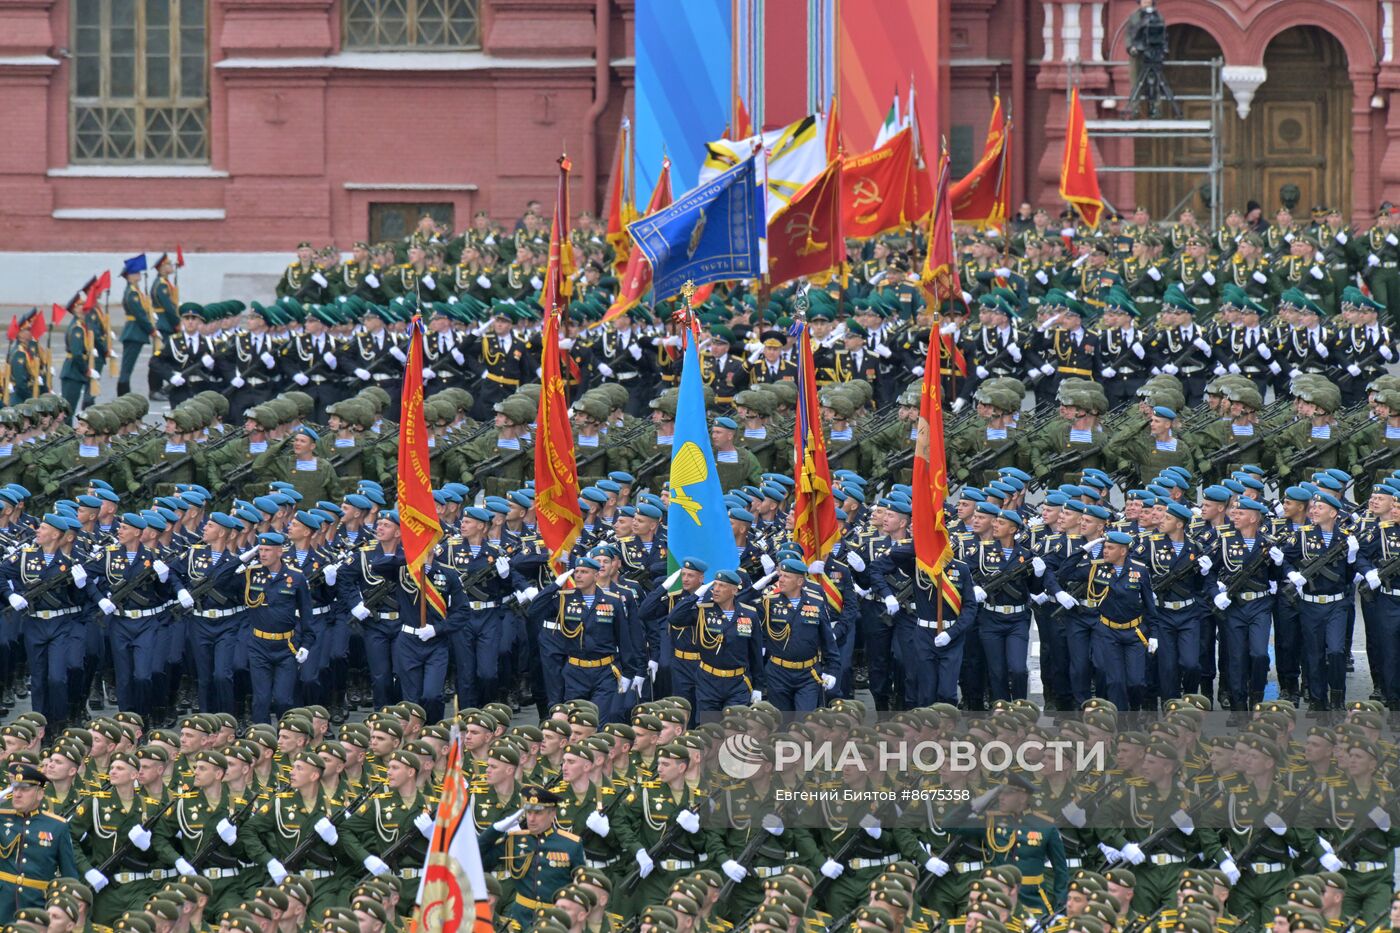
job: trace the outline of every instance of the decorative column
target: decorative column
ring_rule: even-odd
[[[1363,70],[1354,70],[1349,75],[1353,90],[1351,105],[1352,135],[1352,168],[1351,183],[1353,216],[1362,212],[1371,213],[1380,200],[1374,166],[1374,156],[1373,131],[1375,116],[1371,103],[1375,90],[1375,73],[1370,67]]]
[[[1082,93],[1099,94],[1109,85],[1109,73],[1103,62],[1101,26],[1096,30],[1092,21],[1086,25],[1085,19],[1098,4],[1087,4],[1073,0],[1038,0],[1046,21],[1042,35],[1055,40],[1046,42],[1046,54],[1038,69],[1035,87],[1046,95],[1046,108],[1040,120],[1044,134],[1044,148],[1038,156],[1028,153],[1028,158],[1035,160],[1035,171],[1028,176],[1027,199],[1036,204],[1054,204],[1059,202],[1058,187],[1068,114],[1067,90],[1076,83]],[[1092,121],[1100,116],[1095,102],[1084,102],[1085,118]],[[1099,37],[1097,55],[1094,48],[1096,31]],[[1100,182],[1108,187],[1107,176]],[[1094,156],[1102,162],[1102,156],[1096,152]]]

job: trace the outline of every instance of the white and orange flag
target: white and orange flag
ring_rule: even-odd
[[[419,933],[495,933],[470,804],[469,784],[462,769],[460,735],[454,726],[449,748],[440,801],[415,904],[415,930]]]

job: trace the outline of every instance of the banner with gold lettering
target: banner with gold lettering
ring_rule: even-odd
[[[421,317],[414,316],[409,333],[409,353],[403,378],[398,453],[397,501],[404,552],[410,573],[439,617],[446,617],[445,599],[424,575],[424,564],[443,535],[430,481],[428,439],[423,407],[423,349],[424,329]]]

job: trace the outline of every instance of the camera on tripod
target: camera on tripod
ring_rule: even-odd
[[[1125,115],[1135,114],[1140,102],[1146,102],[1151,117],[1156,118],[1160,115],[1162,101],[1166,101],[1176,116],[1180,117],[1180,109],[1165,78],[1163,67],[1167,49],[1166,23],[1154,5],[1144,4],[1134,15],[1130,28],[1128,50],[1134,61],[1135,78]]]

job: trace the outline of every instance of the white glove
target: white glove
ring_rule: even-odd
[[[986,379],[990,376],[990,372],[986,368],[986,367],[979,364],[975,369],[975,373],[979,379]]]
[[[436,372],[431,368],[425,366],[422,370],[422,377],[425,382],[431,380],[436,377]]]
[[[893,353],[887,345],[881,344],[873,349],[874,354],[883,359],[888,359]]]
[[[8,602],[13,609],[20,612],[24,611],[29,605],[26,599],[21,595],[17,593],[11,593],[8,597]]]
[[[628,685],[628,689],[636,692],[640,698],[645,681],[641,675],[633,676]]]
[[[751,704],[757,704],[762,702],[763,696],[762,691],[758,690],[753,690],[751,693]]]
[[[363,867],[372,874],[378,877],[389,874],[391,870],[387,864],[377,856],[373,855],[368,855],[362,862]]]
[[[210,354],[206,353],[200,357],[200,361],[205,368],[209,370],[213,369],[215,365],[215,360]]]
[[[1006,346],[1006,350],[1008,354],[1014,361],[1019,363],[1022,359],[1022,352],[1019,346],[1013,343]]]
[[[337,358],[333,352],[329,351],[324,351],[321,357],[328,367],[335,368],[337,364]]]
[[[431,624],[427,624],[415,629],[414,634],[423,642],[429,641],[437,635],[435,627]]]
[[[1217,608],[1223,611],[1227,609],[1232,603],[1232,599],[1226,593],[1221,592],[1214,597],[1213,602]]]
[[[1287,578],[1290,583],[1300,592],[1307,585],[1307,579],[1299,572],[1295,570],[1288,573]]]
[[[1145,861],[1146,857],[1139,846],[1135,843],[1129,842],[1120,850],[1120,854],[1131,864],[1138,865]]]
[[[975,601],[979,603],[985,602],[989,596],[982,587],[975,585],[974,588],[974,593]]]
[[[157,559],[152,564],[152,569],[154,569],[158,577],[161,582],[166,582],[170,571],[170,567],[161,560]]]
[[[1269,583],[1269,591],[1270,595],[1277,595],[1278,590],[1277,586],[1277,582],[1271,580]]]
[[[128,837],[137,848],[143,852],[149,850],[152,838],[152,834],[140,824],[132,827],[128,832]]]
[[[554,584],[562,588],[572,577],[573,573],[572,569],[571,569],[555,577]]]
[[[519,809],[492,824],[493,828],[498,832],[503,833],[508,833],[519,826],[523,815],[523,809]]]
[[[748,876],[748,871],[736,861],[731,859],[725,861],[721,866],[724,873],[729,878],[735,883],[740,883]]]
[[[194,599],[188,590],[182,587],[177,593],[177,599],[179,603],[184,609],[189,610],[194,608]]]
[[[1381,262],[1378,256],[1372,253],[1367,256],[1367,265],[1373,268],[1379,266]]]
[[[951,636],[947,630],[939,633],[935,636],[934,642],[935,648],[940,648],[945,647],[951,643]]]
[[[311,275],[311,279],[323,288],[328,286],[328,282],[324,275],[319,270]]]
[[[459,349],[453,348],[451,351],[451,355],[455,363],[460,366],[465,365],[465,356]]]
[[[659,662],[650,659],[647,663],[647,678],[654,682],[656,676],[659,671]]]
[[[614,371],[607,363],[601,363],[597,366],[599,371],[605,378],[612,378],[614,375]]]
[[[309,659],[309,650],[304,647],[297,649],[294,657],[297,664],[303,664]]]
[[[1276,376],[1282,373],[1282,369],[1280,365],[1277,361],[1271,361],[1268,367],[1271,373]]]
[[[537,275],[533,275],[529,281],[534,288],[538,290],[543,288],[543,280]]]
[[[1044,270],[1036,270],[1034,277],[1041,285],[1048,285],[1049,278]]]
[[[81,589],[85,586],[88,578],[85,570],[80,564],[74,564],[71,569],[71,575],[75,585]]]
[[[847,553],[846,560],[847,564],[853,571],[860,572],[864,571],[867,565],[862,556],[857,551],[851,551]]]
[[[367,620],[371,614],[370,610],[366,607],[362,600],[356,604],[351,610],[351,615],[358,620],[363,621]]]
[[[395,346],[390,348],[390,355],[392,356],[401,363],[407,363],[407,356],[401,348]]]
[[[1347,558],[1349,563],[1354,563],[1360,548],[1359,540],[1354,536],[1347,537]]]
[[[1073,226],[1061,228],[1060,235],[1064,237],[1072,237],[1077,233]]]
[[[435,818],[426,811],[421,811],[413,820],[414,825],[425,839],[430,839],[432,835],[435,824]]]
[[[179,874],[185,876],[193,876],[199,874],[192,864],[182,857],[177,857],[174,867]]]
[[[619,677],[616,692],[620,695],[625,694],[630,688],[630,680],[626,677]]]
[[[951,866],[946,862],[936,856],[931,856],[924,864],[925,870],[937,877],[944,877],[950,870]]]
[[[1400,241],[1394,233],[1386,235],[1385,242],[1392,246],[1400,246]]]
[[[1269,553],[1270,560],[1277,566],[1283,563],[1285,556],[1281,549],[1276,546],[1270,548]]]
[[[95,893],[100,892],[109,884],[108,878],[95,868],[91,868],[83,875],[86,881],[93,889]]]
[[[1099,843],[1098,848],[1105,858],[1111,864],[1116,863],[1122,859],[1121,853],[1116,849],[1104,843]]]
[[[1032,559],[1032,568],[1035,576],[1039,578],[1043,576],[1047,568],[1042,558],[1038,556],[1034,556]]]
[[[1149,266],[1145,274],[1155,282],[1159,282],[1162,278],[1162,274],[1158,268],[1154,266]]]
[[[698,815],[689,809],[685,809],[678,812],[675,816],[676,821],[687,833],[694,834],[700,831],[700,823]]]
[[[234,388],[241,388],[246,384],[246,380],[239,374],[236,373],[234,377],[231,381],[231,383]]]
[[[1349,237],[1345,232],[1339,231],[1334,238],[1337,243],[1344,245],[1349,241]]]
[[[824,560],[819,559],[809,564],[808,571],[810,575],[823,575],[825,571],[825,567]]]
[[[1175,364],[1169,363],[1162,366],[1163,373],[1170,375],[1176,375],[1179,373],[1179,369]]]
[[[1241,877],[1241,874],[1233,859],[1227,856],[1219,865],[1220,870],[1225,874],[1231,885],[1237,884]]]
[[[680,336],[669,336],[662,340],[663,346],[674,348],[679,348],[682,342]]]
[[[892,595],[884,597],[883,604],[887,614],[892,616],[897,614],[900,608],[897,598]]]
[[[538,594],[538,587],[530,586],[514,595],[519,605],[523,605],[534,599]]]
[[[1208,285],[1212,285],[1216,284],[1216,278],[1211,270],[1207,270],[1202,274],[1202,278]]]
[[[1057,603],[1066,610],[1071,610],[1077,607],[1078,601],[1070,594],[1064,590],[1060,590],[1056,592],[1054,597]]]
[[[337,583],[339,564],[332,563],[326,567],[324,574],[324,578],[327,584],[333,586]]]
[[[1038,369],[1042,375],[1047,377],[1053,375],[1055,371],[1053,364],[1046,362]]]
[[[1211,353],[1211,345],[1203,338],[1198,336],[1192,341],[1192,345],[1194,346],[1202,352],[1208,355]]]
[[[1062,815],[1075,827],[1082,827],[1086,821],[1086,814],[1084,810],[1072,801],[1062,808]]]
[[[104,614],[109,615],[116,614],[117,608],[113,602],[108,598],[105,597],[99,600],[98,604]]]
[[[644,879],[650,875],[654,868],[654,863],[652,859],[645,849],[638,849],[635,855],[635,860],[640,868],[640,877]]]
[[[1321,280],[1324,279],[1325,275],[1320,267],[1315,266],[1310,269],[1310,275],[1317,280]]]
[[[1390,815],[1382,808],[1378,806],[1370,811],[1367,815],[1375,827],[1383,832],[1388,831],[1391,825]]]
[[[1334,853],[1324,853],[1319,859],[1321,866],[1327,870],[1333,872],[1338,872],[1342,870],[1344,866],[1341,860]]]
[[[776,565],[772,557],[765,553],[761,553],[759,557],[761,566],[765,574],[770,574],[775,570]]]
[[[1268,280],[1266,276],[1260,271],[1256,270],[1251,277],[1254,281],[1260,284],[1266,284]]]
[[[1213,373],[1217,376],[1222,376],[1228,373],[1239,374],[1241,370],[1237,363],[1231,363],[1228,367],[1218,362],[1213,366]]]
[[[860,825],[871,839],[879,839],[882,834],[882,828],[876,818],[868,814],[860,819]]]
[[[1153,637],[1148,639],[1147,649],[1149,654],[1155,654],[1159,646],[1159,642],[1157,638]]]
[[[966,399],[962,398],[956,398],[952,404],[952,410],[955,414],[961,412],[967,405]]]
[[[184,379],[183,375],[177,372],[171,375],[170,380],[170,384],[177,387],[183,386],[186,380]]]
[[[1134,341],[1129,348],[1134,355],[1140,360],[1145,359],[1145,349],[1140,341]]]
[[[1377,348],[1380,355],[1387,361],[1393,361],[1395,358],[1395,354],[1388,345],[1382,344]]]
[[[1261,342],[1257,346],[1257,352],[1260,358],[1266,361],[1272,359],[1272,351],[1267,344]]]
[[[479,286],[483,288],[487,288],[491,287],[491,280],[486,275],[482,274],[477,277],[476,281]]]
[[[639,361],[641,360],[643,352],[641,346],[638,344],[634,343],[628,346],[628,353],[634,360]]]
[[[1113,367],[1104,367],[1101,371],[1102,377],[1107,380],[1110,380],[1116,377],[1117,373]]]
[[[267,369],[275,369],[276,361],[270,352],[265,351],[260,355],[260,359]]]
[[[1198,560],[1198,567],[1200,572],[1203,576],[1209,574],[1214,564],[1208,556],[1201,556]]]
[[[610,831],[610,821],[606,814],[596,810],[589,813],[585,821],[587,827],[600,837],[605,837],[609,835]]]
[[[220,820],[216,827],[216,832],[220,839],[227,844],[232,845],[237,841],[238,836],[237,827],[226,818]]]
[[[821,874],[829,879],[836,880],[844,871],[844,866],[841,864],[831,859],[827,859],[822,865],[820,869]]]
[[[494,565],[497,573],[502,579],[507,578],[510,574],[510,562],[508,556],[503,554],[498,556],[494,561]]]
[[[372,379],[372,375],[368,369],[362,367],[358,367],[353,370],[353,374],[361,381],[369,381]]]
[[[998,276],[1005,277],[1012,275],[1012,270],[1008,267],[1004,266],[994,269],[994,273]]]
[[[380,284],[379,278],[371,272],[366,274],[364,278],[365,283],[369,285],[372,288],[378,288]]]
[[[1380,588],[1382,582],[1377,570],[1373,568],[1363,576],[1370,590],[1375,590]]]
[[[1324,343],[1315,341],[1313,345],[1320,358],[1327,359],[1330,354],[1328,349]]]

